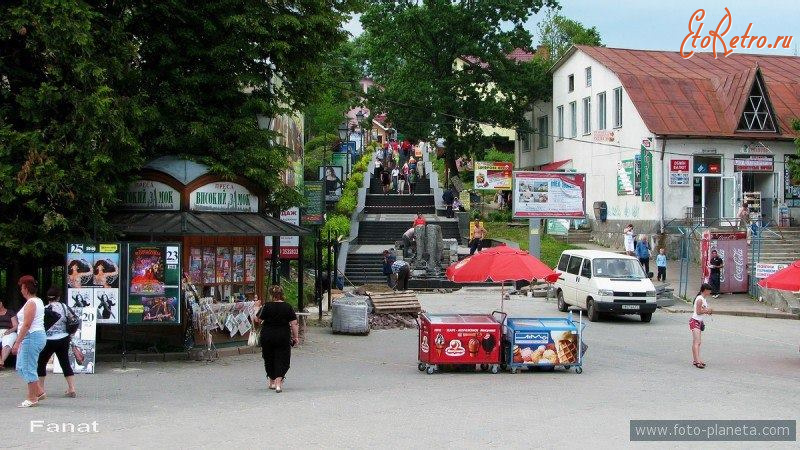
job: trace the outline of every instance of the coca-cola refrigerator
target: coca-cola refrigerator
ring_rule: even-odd
[[[497,320],[493,315],[483,314],[432,314],[422,313],[419,317],[419,328],[418,351],[419,370],[432,374],[438,370],[440,365],[480,365],[482,369],[497,373],[499,369],[501,353],[501,322],[505,319]]]
[[[720,280],[720,293],[732,293],[747,292],[749,286],[747,264],[748,253],[747,232],[724,232],[704,231],[701,240],[701,266],[703,270],[703,279],[706,283],[710,276],[709,262],[712,250],[717,250],[719,256],[723,261]]]

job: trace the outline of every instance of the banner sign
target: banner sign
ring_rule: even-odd
[[[783,269],[789,266],[786,264],[777,264],[761,263],[757,263],[755,269],[755,277],[759,279],[766,278]]]
[[[306,204],[302,214],[301,220],[304,225],[320,225],[324,223],[325,204],[324,200],[324,183],[321,181],[306,181],[304,185],[304,191],[306,199]]]
[[[66,258],[67,290],[66,303],[74,309],[85,308],[87,313],[94,311],[97,317],[97,323],[104,324],[120,324],[119,308],[120,290],[120,243],[72,243],[68,245]]]
[[[279,259],[298,259],[299,249],[299,236],[280,236],[279,249]],[[300,211],[298,207],[294,207],[280,213],[280,220],[291,224],[299,226],[300,222]],[[265,258],[269,260],[272,256],[273,244],[273,236],[265,236],[264,240],[265,250]]]
[[[325,201],[332,202],[338,201],[342,197],[343,183],[343,176],[344,166],[320,166],[320,179],[324,184],[324,189]]]
[[[554,235],[567,236],[569,232],[570,221],[566,219],[547,219],[547,234]]]
[[[180,324],[181,274],[181,245],[177,243],[128,243],[128,266],[129,270],[128,287],[129,292],[127,316],[129,324]]]
[[[259,208],[258,201],[258,197],[243,186],[236,183],[228,182],[213,182],[200,187],[194,190],[190,195],[190,199],[189,209],[195,211],[226,212],[258,212]]]
[[[772,172],[774,168],[774,157],[771,155],[734,155],[734,172]]]
[[[618,196],[633,195],[639,196],[640,192],[640,183],[639,176],[640,172],[639,161],[639,154],[635,159],[629,159],[618,162],[617,175],[617,192]]]
[[[653,138],[643,138],[640,149],[641,171],[641,197],[643,202],[653,202],[653,159],[652,150],[655,144]]]
[[[513,172],[513,218],[583,218],[585,214],[585,174],[554,172]]]
[[[689,171],[689,159],[670,159],[669,180],[669,186],[691,186],[691,179]]]
[[[499,190],[510,190],[512,187],[513,162],[476,162],[474,173],[474,189]]]
[[[147,210],[152,211],[175,210],[180,210],[180,194],[177,190],[162,182],[146,180],[139,180],[129,184],[127,190],[124,195],[121,207],[128,210]]]
[[[343,167],[343,172],[341,178],[342,182],[344,182],[349,178],[350,168],[350,155],[347,153],[333,153],[331,159],[331,166]]]

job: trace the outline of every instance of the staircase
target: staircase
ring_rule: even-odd
[[[345,274],[349,282],[355,285],[372,284],[382,284],[386,282],[386,278],[383,274],[382,270],[383,258],[382,254],[354,254],[352,253],[348,255]]]
[[[426,214],[435,214],[435,206],[432,194],[407,195],[387,194],[367,194],[364,212],[368,214],[415,214],[419,213]],[[371,181],[372,184],[379,182],[373,178]]]
[[[564,242],[575,245],[590,244],[593,242],[591,236],[591,232],[588,230],[570,230],[567,236],[554,235],[555,238]]]
[[[800,259],[800,227],[776,229],[781,237],[776,236],[769,232],[763,232],[762,236],[759,263],[787,264]]]

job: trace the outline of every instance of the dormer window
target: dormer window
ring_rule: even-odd
[[[745,106],[738,127],[739,131],[777,132],[771,108],[765,93],[763,82],[759,71],[756,75],[751,91],[745,101]]]

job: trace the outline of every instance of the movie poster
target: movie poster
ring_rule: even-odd
[[[233,247],[233,282],[240,283],[244,281],[244,247]]]
[[[89,306],[79,308],[73,308],[74,313],[79,316],[81,320],[81,326],[78,330],[72,337],[68,354],[73,371],[77,374],[92,374],[95,372],[96,352],[96,329],[98,321],[98,317],[95,313],[95,308]],[[64,372],[60,366],[58,358],[53,358],[53,372],[58,374]],[[72,296],[76,294],[71,287],[68,291],[68,296]]]
[[[192,283],[199,284],[202,282],[202,249],[197,247],[191,248],[189,266],[189,276]]]
[[[73,308],[90,308],[94,309],[99,324],[119,324],[120,272],[120,245],[115,243],[96,244],[92,243],[73,243],[68,245],[66,258],[67,292],[66,303]]]
[[[246,283],[255,282],[256,278],[256,256],[254,247],[248,247],[245,257],[245,278],[244,280]]]
[[[130,243],[128,252],[129,280],[128,323],[135,324],[157,323],[162,324],[180,324],[180,275],[181,271],[180,262],[181,249],[179,244],[150,243],[152,244]]]
[[[203,250],[203,284],[211,284],[215,283],[215,257],[214,248],[210,247],[204,247]]]

